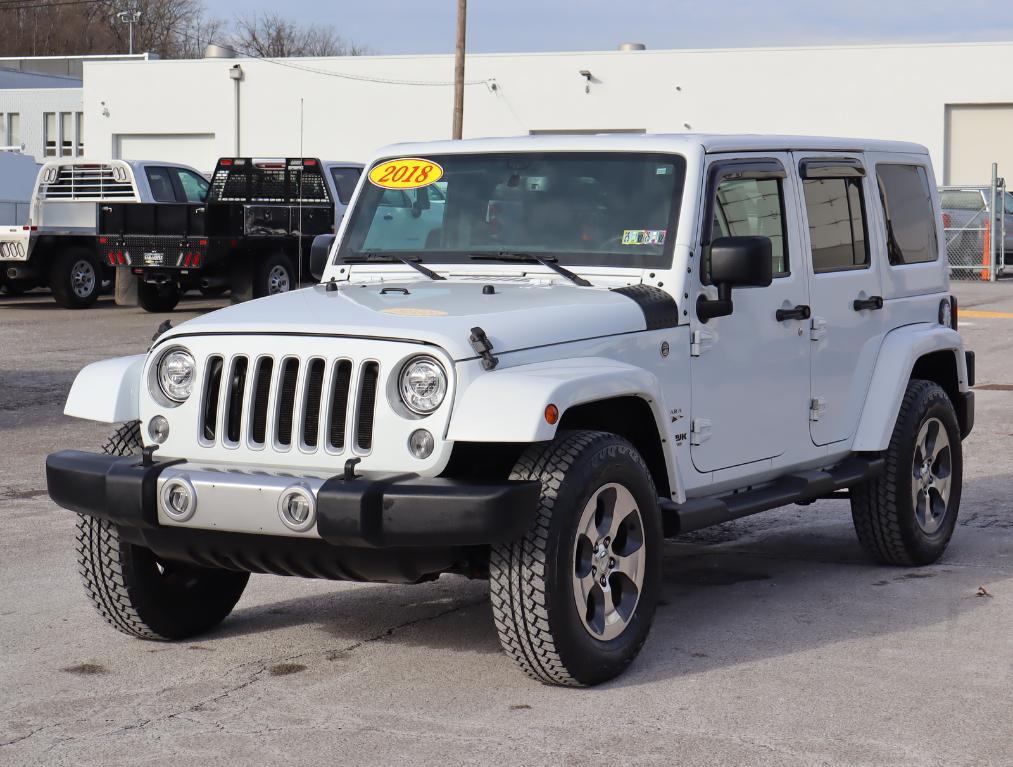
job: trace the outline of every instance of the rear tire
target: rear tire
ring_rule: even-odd
[[[518,459],[510,478],[540,480],[542,488],[536,522],[521,539],[492,547],[490,554],[490,593],[495,623],[503,649],[526,674],[545,683],[572,686],[594,685],[616,677],[633,661],[646,639],[656,607],[661,580],[662,525],[654,483],[644,462],[632,444],[611,433],[588,431],[562,433],[552,443],[533,445]]]
[[[180,299],[182,291],[177,283],[170,283],[162,285],[147,283],[142,280],[138,282],[138,303],[146,312],[157,313],[171,312],[177,305]]]
[[[952,403],[943,389],[935,382],[914,379],[908,385],[885,457],[886,466],[882,475],[851,489],[851,505],[854,524],[859,540],[868,554],[881,563],[902,566],[921,566],[933,563],[943,554],[955,528],[960,504],[962,476],[962,453],[959,427]]]
[[[58,253],[54,258],[49,272],[49,284],[55,300],[65,308],[74,309],[90,308],[97,300],[101,289],[102,272],[97,254],[82,247],[72,247]]]
[[[253,278],[253,296],[257,298],[287,292],[296,288],[295,271],[289,258],[282,253],[274,253],[266,256],[259,260],[255,268]]]
[[[77,525],[77,554],[79,569],[87,594],[102,617],[116,629],[131,636],[152,640],[182,639],[203,633],[218,625],[232,610],[242,594],[249,579],[249,573],[206,568],[160,559],[149,549],[124,541],[115,525],[107,521],[80,514]],[[104,445],[103,452],[116,455],[129,455],[139,452],[142,447],[139,422],[135,421],[120,426]]]

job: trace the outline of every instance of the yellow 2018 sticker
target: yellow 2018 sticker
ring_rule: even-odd
[[[380,163],[371,169],[368,175],[370,182],[377,186],[388,189],[412,189],[427,186],[437,181],[442,177],[444,172],[442,166],[433,161],[420,158],[400,158]]]

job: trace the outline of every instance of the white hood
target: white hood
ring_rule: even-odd
[[[555,284],[543,285],[450,280],[371,283],[337,283],[337,290],[328,290],[322,285],[231,306],[189,321],[168,332],[160,341],[174,336],[218,333],[350,336],[419,341],[439,345],[457,361],[477,356],[468,342],[472,327],[482,327],[494,347],[493,354],[647,329],[644,314],[636,302],[627,296],[605,289]],[[494,294],[482,293],[485,285],[493,286]]]

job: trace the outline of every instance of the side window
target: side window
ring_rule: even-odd
[[[345,168],[335,167],[330,170],[337,191],[337,195],[341,204],[347,205],[350,200],[361,173],[361,169],[357,168]]]
[[[772,270],[775,278],[787,275],[789,270],[786,248],[782,181],[775,179],[724,179],[719,183],[716,193],[712,226],[712,240],[719,237],[760,235],[770,238],[772,246]]]
[[[882,164],[877,166],[879,188],[886,219],[888,252],[891,265],[922,263],[936,261],[939,255],[929,182],[925,168],[921,166],[900,164]]]
[[[859,268],[868,268],[870,262],[866,236],[863,195],[860,178],[821,178],[803,180],[803,187],[810,238],[813,267],[816,274]]]
[[[147,167],[145,170],[153,198],[157,202],[175,202],[176,199],[170,175],[168,169],[163,167]]]
[[[379,205],[384,207],[407,208],[411,207],[411,202],[406,193],[401,190],[394,190],[388,189],[383,192]]]
[[[209,182],[202,177],[190,171],[183,169],[177,169],[177,174],[187,202],[194,203],[205,202],[209,187]]]

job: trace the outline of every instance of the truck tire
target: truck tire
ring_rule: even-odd
[[[125,634],[149,640],[166,640],[181,639],[203,633],[218,625],[232,610],[242,594],[249,578],[249,573],[205,568],[160,559],[148,549],[122,540],[115,525],[107,521],[80,514],[77,525],[77,557],[86,592],[102,617],[115,628]],[[120,426],[106,442],[102,451],[116,455],[131,455],[141,450],[140,423],[135,421]]]
[[[98,256],[86,248],[77,246],[68,248],[56,254],[49,272],[49,284],[55,300],[65,308],[76,309],[88,308],[97,301],[101,288],[102,271]]]
[[[952,403],[944,390],[935,382],[913,379],[908,385],[885,457],[886,465],[882,475],[851,489],[851,509],[856,533],[865,551],[880,563],[903,566],[923,566],[937,561],[944,551],[954,531],[960,504],[962,476],[962,450],[958,422]]]
[[[181,289],[177,283],[158,285],[147,283],[142,280],[138,284],[138,303],[147,312],[156,313],[171,312],[177,305],[181,296]]]
[[[554,441],[529,447],[515,465],[511,479],[540,479],[542,488],[536,521],[521,539],[492,547],[490,554],[490,595],[495,623],[503,649],[526,674],[545,683],[574,686],[594,685],[616,677],[633,661],[647,637],[657,603],[661,580],[662,525],[656,489],[643,459],[630,443],[614,434],[592,431],[562,432]]]
[[[257,298],[290,291],[296,287],[296,278],[295,271],[289,258],[284,253],[274,253],[266,256],[259,260],[255,268],[253,278],[253,296]]]

